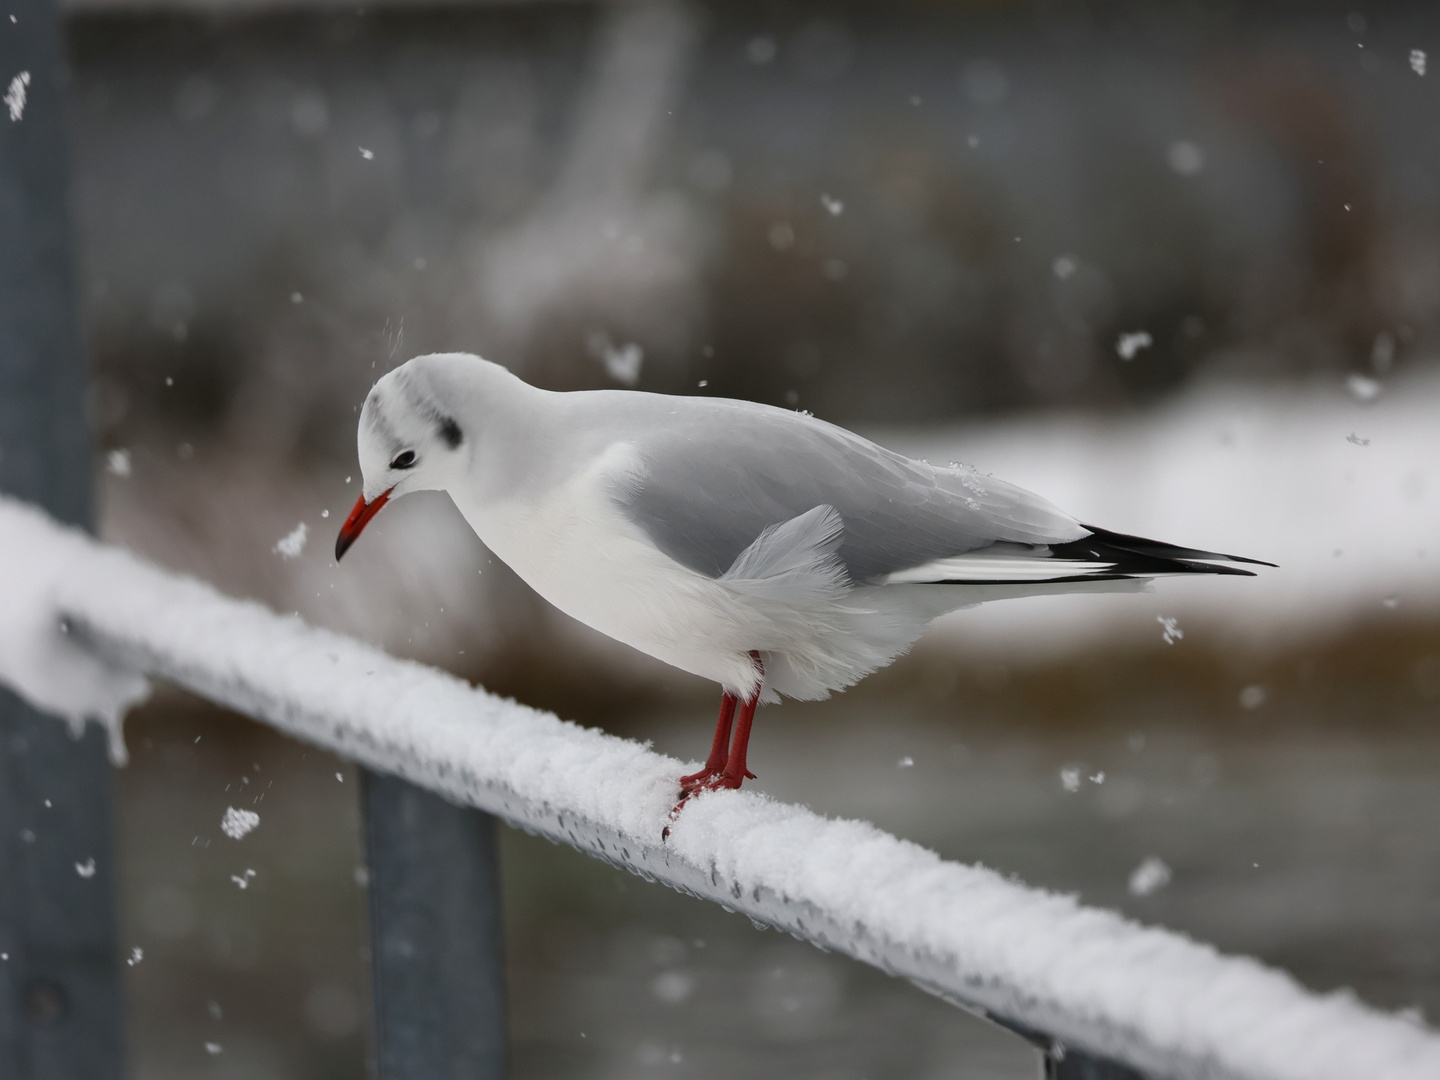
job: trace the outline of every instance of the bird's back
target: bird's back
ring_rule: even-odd
[[[805,414],[745,402],[599,391],[574,402],[604,436],[636,447],[643,468],[635,481],[615,493],[624,511],[671,559],[715,578],[723,574],[762,531],[823,505],[835,507],[845,528],[838,552],[852,581],[862,583],[929,562],[1002,543],[1044,545],[1078,539],[1087,533],[1076,521],[1036,495],[960,465],[940,467],[902,456],[848,431]]]

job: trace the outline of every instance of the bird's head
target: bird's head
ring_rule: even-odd
[[[450,389],[449,369],[459,357],[452,354],[416,357],[382,377],[371,390],[361,411],[356,440],[363,483],[362,492],[336,539],[335,555],[338,562],[367,524],[387,502],[414,491],[444,489],[463,475],[469,461],[469,439],[455,415],[455,394]]]

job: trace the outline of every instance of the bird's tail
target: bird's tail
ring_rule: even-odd
[[[1083,525],[1091,533],[1077,540],[1038,545],[999,543],[890,574],[882,584],[987,585],[1057,584],[1149,578],[1195,573],[1254,576],[1253,572],[1233,564],[1274,565],[1258,560],[1169,544]]]

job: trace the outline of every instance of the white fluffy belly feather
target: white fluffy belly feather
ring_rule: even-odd
[[[603,480],[592,472],[576,476],[537,502],[509,500],[482,503],[451,492],[460,510],[482,541],[540,595],[569,616],[602,633],[683,670],[719,682],[735,692],[748,692],[754,685],[753,666],[747,654],[763,632],[741,598],[715,580],[683,566],[662,553],[614,506]]]

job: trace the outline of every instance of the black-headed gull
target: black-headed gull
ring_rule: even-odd
[[[703,769],[680,780],[683,792],[738,787],[746,777],[746,747],[759,701],[823,698],[894,660],[938,615],[988,600],[1061,591],[1132,587],[1160,574],[1250,574],[1228,563],[1256,561],[1167,544],[1083,525],[1036,495],[963,466],[940,467],[902,456],[810,415],[749,402],[620,391],[547,392],[472,354],[436,354],[413,359],[379,379],[364,402],[357,431],[363,491],[336,539],[337,561],[386,502],[417,490],[446,490],[484,544],[548,601],[576,620],[654,657],[722,685],[723,698],[713,744]]]

